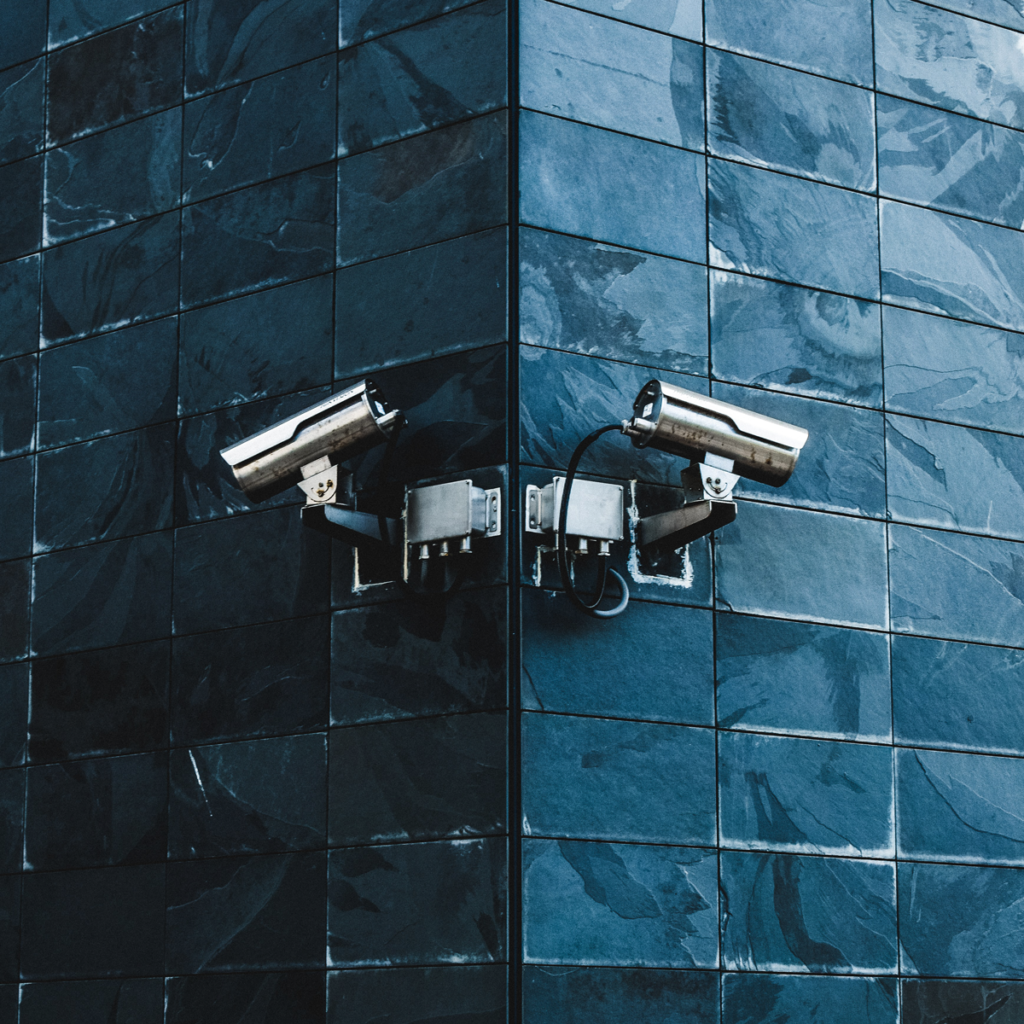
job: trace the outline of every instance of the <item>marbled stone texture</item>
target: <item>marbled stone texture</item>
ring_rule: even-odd
[[[22,65],[0,72],[0,162],[9,162],[30,156],[39,151],[43,143],[43,120],[44,64],[41,59],[33,63]]]
[[[895,979],[883,978],[802,977],[798,975],[726,974],[723,978],[723,1024],[780,1024],[784,1021],[828,1022],[832,1024],[897,1024],[899,1016],[897,983]]]
[[[701,0],[629,0],[624,4],[619,0],[572,0],[571,5],[576,7],[659,31],[697,41],[701,41],[703,13]]]
[[[45,1024],[50,1021],[79,1018],[85,1024],[109,1020],[130,1021],[134,1024],[162,1024],[164,1003],[163,980],[159,978],[126,978],[117,979],[82,981],[38,982],[23,986],[20,993],[20,1024]]]
[[[7,358],[37,350],[39,343],[39,287],[40,259],[37,254],[18,261],[0,264],[0,315],[4,319],[5,329],[0,336],[0,358]]]

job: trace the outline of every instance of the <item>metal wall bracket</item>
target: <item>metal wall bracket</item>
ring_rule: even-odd
[[[302,525],[357,546],[368,541],[383,547],[378,515],[372,513],[360,512],[345,506],[318,503],[305,505],[301,510]],[[395,519],[385,519],[391,546],[397,546],[401,541],[401,523]]]
[[[406,544],[419,548],[419,559],[429,559],[434,550],[441,557],[454,552],[471,553],[471,537],[496,537],[501,535],[501,488],[486,489],[474,486],[471,480],[465,479],[446,483],[408,489],[406,496]]]
[[[734,521],[737,514],[737,504],[732,501],[706,500],[689,503],[680,508],[642,518],[637,525],[637,543],[640,548],[663,541],[667,547],[679,548]]]
[[[624,539],[624,491],[623,486],[576,478],[573,482],[566,520],[566,533],[568,537],[575,537],[584,542],[580,550],[586,551],[586,541],[592,540],[606,547],[608,543]],[[525,528],[528,533],[556,535],[565,478],[556,476],[549,485],[542,487],[527,484],[526,491]]]

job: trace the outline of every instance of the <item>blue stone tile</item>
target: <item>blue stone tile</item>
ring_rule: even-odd
[[[473,0],[340,0],[338,34],[339,47],[345,48],[357,43],[425,20],[434,18],[446,12],[467,6]]]
[[[24,833],[25,787],[25,770],[21,768],[0,769],[0,870],[6,873],[21,871]]]
[[[45,47],[46,38],[47,0],[25,0],[25,2],[5,8],[0,14],[0,67],[12,65],[42,53]]]
[[[6,982],[17,982],[19,978],[19,944],[21,933],[20,924],[22,887],[20,878],[16,875],[0,876],[0,979]],[[15,1000],[14,1013],[9,1024],[17,1024],[17,1004]],[[14,990],[17,996],[18,989],[16,985],[11,985],[4,988]]]
[[[725,610],[785,616],[835,624],[887,628],[887,589],[885,527],[879,522],[744,502],[736,521],[716,535],[717,604]]]
[[[703,35],[703,16],[701,0],[646,0],[637,4],[630,0],[623,4],[618,0],[570,0],[572,6],[669,34],[680,36],[700,42]]]
[[[152,319],[177,311],[180,256],[180,213],[173,212],[134,224],[127,225],[49,250],[43,260],[43,287],[42,342],[44,346],[139,321]]]
[[[33,425],[37,371],[37,359],[32,355],[0,362],[0,392],[3,396],[3,402],[0,406],[0,459],[32,451],[34,429]]]
[[[333,266],[335,212],[333,163],[280,178],[185,208],[182,217],[182,306],[189,307],[287,281],[322,274]]]
[[[64,45],[144,16],[168,5],[167,0],[50,0],[48,45],[50,49]]]
[[[414,1021],[466,1020],[476,1024],[505,1024],[507,993],[506,969],[499,964],[461,967],[393,968],[386,970],[328,972],[329,1024],[372,1024],[382,1018],[396,1024],[410,1024]],[[322,1024],[322,1014],[314,1024]]]
[[[202,746],[171,751],[167,856],[172,859],[205,858],[236,854],[274,853],[323,847],[326,836],[327,743],[325,733]]]
[[[982,978],[1024,978],[1024,937],[1020,925],[1021,903],[1024,898],[1024,870],[976,865],[924,864],[899,864],[899,894],[901,969],[903,974]]]
[[[503,837],[332,850],[329,861],[327,955],[328,967],[389,966],[438,963],[483,964],[503,961],[505,954],[506,851]]]
[[[39,554],[65,547],[165,529],[172,525],[174,454],[174,424],[156,426],[45,452],[37,459],[35,538],[34,553]]]
[[[1024,220],[1024,139],[1017,132],[931,108],[880,95],[877,100],[880,190],[885,195],[926,206],[1019,228]]]
[[[39,361],[38,444],[42,449],[139,428],[174,418],[175,411],[175,370],[178,342],[178,324],[173,317],[43,351]]]
[[[708,201],[710,258],[713,265],[871,299],[879,297],[876,200],[830,186],[714,159],[709,164],[709,197]]]
[[[722,851],[721,860],[722,928],[722,961],[726,969],[825,974],[897,973],[896,883],[893,863],[775,854]]]
[[[86,1024],[98,1024],[102,1021],[125,1021],[134,1024],[163,1024],[164,988],[163,978],[127,978],[104,980],[47,982],[22,985],[20,1002],[21,1024],[47,1024],[52,1021],[77,1019]]]
[[[591,843],[534,839],[523,841],[523,909],[524,957],[527,963],[570,964],[693,968],[718,966],[717,908],[718,904],[717,855],[712,851],[675,847]]]
[[[520,340],[527,344],[607,357],[660,368],[706,375],[708,366],[707,271],[692,264],[621,249],[568,236],[524,228],[520,230]]]
[[[350,845],[467,837],[505,832],[507,716],[502,712],[370,724],[330,732],[330,845]]]
[[[527,0],[520,8],[520,94],[523,107],[691,149],[704,150],[703,85],[703,52],[699,45],[540,0]]]
[[[35,470],[34,460],[30,457],[0,461],[0,522],[4,523],[0,535],[0,560],[25,557],[32,554],[33,495]]]
[[[506,221],[507,129],[505,112],[498,112],[401,141],[384,148],[346,158],[338,164],[338,265],[344,266],[489,228]]]
[[[882,308],[886,340],[885,363],[886,406],[897,412],[1020,433],[1024,406],[1024,336],[887,306]]]
[[[80,136],[137,118],[181,102],[184,3],[58,51],[48,58],[47,112],[47,136],[49,145],[60,145]]]
[[[169,641],[161,641],[82,652],[35,661],[32,668],[31,705],[28,727],[28,751],[30,762],[62,761],[100,755],[122,754],[167,746],[167,730]]]
[[[323,615],[175,638],[171,663],[170,737],[172,745],[178,745],[324,729],[328,719],[329,619]]]
[[[87,138],[47,153],[46,182],[44,197],[44,243],[51,245],[166,211],[178,205],[180,189],[181,137],[181,110],[172,109]]]
[[[1003,0],[942,0],[934,5],[935,6],[1015,29],[1024,29],[1024,12],[1016,2]]]
[[[831,1024],[897,1024],[899,1017],[899,1003],[896,980],[887,978],[804,977],[799,975],[727,974],[723,976],[723,1024],[773,1024],[784,1021],[827,1021]]]
[[[167,857],[167,755],[164,751],[111,758],[97,758],[35,767],[28,770],[25,858],[25,869],[48,870],[159,862]]]
[[[898,632],[1002,644],[1018,644],[1024,628],[1024,547],[1015,542],[893,525],[890,529],[890,562],[892,630]]]
[[[976,322],[1015,329],[1024,329],[1024,237],[1020,232],[889,201],[881,201],[881,257],[883,298],[887,301]]]
[[[0,162],[9,162],[33,155],[43,146],[43,94],[45,78],[44,61],[38,60],[33,63],[18,66],[0,73]]]
[[[565,1024],[614,1024],[625,1019],[640,1024],[719,1024],[719,981],[717,973],[708,972],[610,968],[533,966],[523,969],[523,1024],[548,1024],[554,1020]]]
[[[1024,709],[1024,654],[1017,650],[898,636],[892,640],[892,676],[894,723],[897,742],[917,746],[939,746],[1011,754],[1024,754],[1024,747],[1017,724]]]
[[[918,524],[1024,540],[1024,439],[931,421],[889,416],[886,429],[886,474],[889,514],[892,518]],[[985,480],[984,493],[980,493],[979,479]]]
[[[22,903],[24,913],[21,958],[21,973],[23,980],[115,977],[127,975],[151,976],[163,974],[165,864],[152,864],[72,871],[27,873]]]
[[[167,866],[166,965],[167,974],[189,974],[207,971],[274,970],[304,968],[323,968],[326,894],[326,857],[324,851],[172,862]]]
[[[972,1016],[978,1019],[1008,1024],[1024,1013],[1024,985],[994,981],[957,981],[946,979],[908,979],[901,982],[901,1007],[905,1024],[937,1024],[941,1021],[954,1021],[958,1018],[970,1020]]]
[[[681,726],[530,713],[522,721],[523,830],[525,834],[642,842],[711,845],[715,843],[714,732]]]
[[[504,0],[489,0],[341,52],[338,61],[338,156],[345,156],[502,107],[506,104],[506,13]]]
[[[36,350],[39,344],[39,255],[34,255],[16,262],[11,262],[0,265],[0,318],[4,324],[4,330],[0,337],[0,358],[6,358]]]
[[[816,0],[775,0],[769,7],[755,0],[707,0],[705,34],[707,43],[828,76],[869,86],[873,85],[871,6],[870,0],[845,0],[824,4]]]
[[[875,43],[876,83],[879,90],[1014,127],[1024,127],[1024,72],[1019,57],[1019,33],[909,0],[880,0],[875,6]]]
[[[563,595],[547,591],[522,590],[522,705],[528,709],[707,725],[714,724],[714,710],[711,615],[708,611],[640,601],[630,604],[629,616],[599,621],[582,618]],[[639,675],[635,668],[642,664],[645,670]]]
[[[323,971],[290,971],[279,973],[197,975],[166,979],[166,1024],[245,1024],[245,1018],[254,1011],[265,1016],[267,1024],[278,1020],[301,1024],[324,1024],[326,989]]]
[[[882,390],[881,325],[878,304],[720,271],[711,271],[710,278],[712,372],[717,378],[815,397],[871,406],[881,405]]]
[[[185,91],[191,96],[260,76],[326,54],[334,48],[336,39],[335,4],[332,0],[198,0],[190,8],[185,40]]]
[[[334,152],[334,124],[336,96],[335,61],[328,56],[234,88],[223,90],[185,106],[182,201],[194,202],[228,190],[276,177],[331,160]]]
[[[154,639],[168,634],[171,598],[171,539],[169,533],[158,533],[52,553],[34,559],[32,638],[32,648],[38,656]]]
[[[793,622],[718,613],[716,621],[717,719],[720,727],[775,732],[800,732],[829,737],[888,740],[891,734],[890,683],[888,643],[885,635]]]
[[[0,1020],[5,1024],[18,1024],[20,988],[17,984],[0,985]]]
[[[471,235],[343,269],[336,274],[335,330],[335,376],[340,377],[375,371],[379,368],[506,341],[507,333],[507,231],[500,229]]]
[[[704,160],[692,153],[526,111],[520,117],[521,221],[531,225],[700,262],[705,260]]]
[[[322,276],[301,282],[264,291],[186,313],[181,318],[181,338],[178,373],[178,414],[188,415],[327,384],[331,381],[332,323],[332,277]]]
[[[10,767],[22,764],[25,758],[29,693],[29,665],[25,663],[0,665],[0,702],[6,710],[0,721],[0,767]]]
[[[0,615],[4,623],[4,630],[0,632],[0,662],[9,662],[24,658],[28,652],[29,634],[29,610],[31,579],[31,560],[25,559],[0,563]]]
[[[327,537],[302,527],[297,508],[284,508],[191,526],[177,531],[175,536],[173,630],[177,635],[325,612],[328,604],[329,547]]]
[[[796,470],[788,482],[780,488],[744,479],[740,481],[735,493],[740,496],[810,508],[876,517],[884,516],[886,507],[884,426],[882,413],[829,402],[816,401],[714,382],[711,393],[717,399],[804,427],[809,431],[809,438],[801,453]]]
[[[1024,865],[1024,833],[1019,812],[1019,797],[1024,779],[1024,759],[957,752],[903,749],[897,753],[899,852],[901,858],[1016,865]]]
[[[864,191],[873,191],[876,182],[873,96],[870,92],[818,77],[715,50],[708,50],[708,140],[710,153]]]
[[[3,216],[0,222],[0,261],[12,260],[39,249],[41,242],[41,218],[43,171],[43,156],[36,156],[0,167],[0,194],[3,198]]]
[[[719,740],[718,775],[721,844],[727,847],[809,853],[834,853],[858,856],[892,857],[894,853],[893,782],[892,751],[890,747],[742,733],[722,733]]]

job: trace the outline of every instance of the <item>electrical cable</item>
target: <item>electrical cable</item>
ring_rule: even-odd
[[[591,444],[607,432],[622,429],[620,424],[613,424],[595,430],[578,444],[570,460],[563,487],[558,519],[556,555],[561,581],[571,601],[584,613],[595,618],[610,618],[621,614],[628,604],[630,595],[626,580],[618,572],[607,565],[608,556],[598,556],[597,596],[592,603],[588,603],[579,595],[570,572],[567,548],[566,525],[571,489],[582,457]],[[603,610],[598,607],[604,599],[608,573],[614,577],[620,592],[619,602],[612,608]]]

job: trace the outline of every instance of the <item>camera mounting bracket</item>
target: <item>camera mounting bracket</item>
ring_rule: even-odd
[[[734,521],[738,507],[731,497],[739,476],[732,472],[734,461],[708,453],[701,462],[694,461],[681,475],[683,485],[693,493],[699,486],[703,499],[686,503],[680,508],[639,519],[636,534],[638,547],[643,547],[660,542],[677,549]]]

